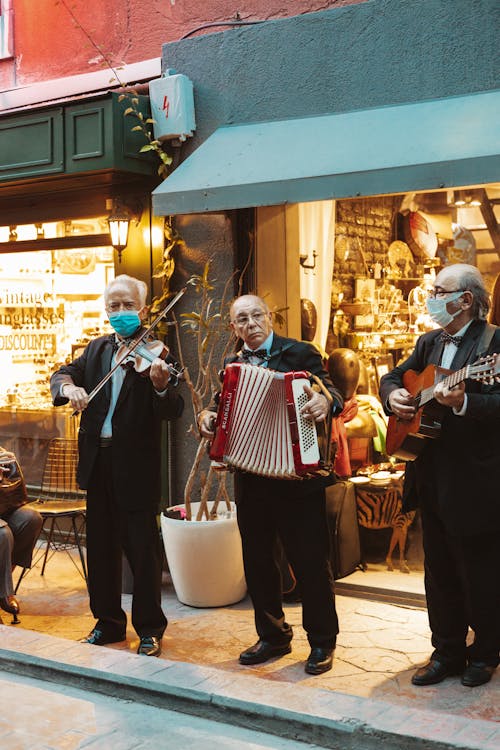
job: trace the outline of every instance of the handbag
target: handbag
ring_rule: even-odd
[[[26,487],[22,471],[14,453],[6,450],[0,446],[0,516],[3,516],[19,508],[28,502]]]

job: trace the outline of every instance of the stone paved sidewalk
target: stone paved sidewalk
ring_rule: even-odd
[[[500,747],[500,675],[498,671],[488,685],[473,689],[464,688],[456,677],[430,688],[415,688],[410,681],[414,668],[426,660],[430,647],[426,612],[422,610],[339,596],[338,607],[341,631],[332,672],[311,678],[302,671],[309,648],[300,624],[301,605],[286,605],[287,615],[295,630],[292,654],[260,666],[241,668],[236,655],[255,640],[251,607],[247,599],[228,608],[196,609],[180,605],[170,584],[164,583],[163,604],[169,619],[162,658],[152,660],[136,656],[137,636],[129,627],[127,642],[104,649],[76,643],[93,625],[84,585],[66,556],[59,554],[52,560],[43,579],[35,568],[23,582],[19,592],[22,607],[21,626],[0,626],[1,666],[33,675],[32,669],[54,679],[111,691],[130,691],[135,700],[167,702],[167,706],[254,726],[263,726],[268,731],[291,731],[293,736],[332,748],[342,737],[342,747],[370,748],[370,737],[391,747],[456,747],[489,750]],[[124,595],[124,608],[129,611],[130,596]]]

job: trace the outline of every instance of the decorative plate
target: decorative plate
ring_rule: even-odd
[[[438,246],[437,236],[432,226],[426,218],[420,213],[416,211],[410,211],[404,218],[404,230],[405,238],[410,249],[416,258],[421,259],[429,259],[435,257]]]
[[[392,270],[401,274],[402,276],[407,277],[410,275],[411,265],[414,261],[413,256],[409,247],[404,241],[396,240],[389,245],[388,252],[388,258],[389,264]]]
[[[335,259],[339,262],[343,262],[347,260],[351,249],[352,239],[343,234],[339,234],[335,239],[334,247],[335,253]]]

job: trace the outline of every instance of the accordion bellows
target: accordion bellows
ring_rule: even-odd
[[[308,399],[304,391],[304,384],[310,385],[309,374],[303,371],[284,373],[251,365],[234,363],[226,367],[215,427],[215,437],[209,454],[212,460],[223,463],[229,467],[269,477],[296,479],[320,469],[320,458],[315,421],[302,417],[300,411]]]

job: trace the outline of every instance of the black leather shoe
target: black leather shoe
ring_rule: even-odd
[[[291,652],[291,647],[290,643],[283,644],[279,645],[270,643],[262,640],[260,640],[251,647],[241,653],[239,657],[240,664],[249,665],[263,663],[274,657],[282,656]]]
[[[80,643],[86,643],[94,645],[102,646],[108,644],[124,641],[126,637],[125,633],[120,635],[121,634],[110,635],[95,627],[86,637],[80,640]]]
[[[441,682],[447,677],[461,674],[463,670],[463,666],[456,666],[443,663],[435,659],[431,659],[428,663],[416,671],[411,680],[412,684],[419,686],[433,685]]]
[[[20,610],[19,603],[14,595],[8,595],[0,598],[0,607],[5,611],[13,615],[12,624],[19,624],[18,614]]]
[[[20,609],[18,601],[14,595],[8,595],[0,598],[0,607],[5,611],[11,614],[16,615],[19,613]]]
[[[317,675],[328,671],[332,668],[333,656],[333,649],[330,648],[314,647],[311,651],[305,666],[305,672],[312,675]]]
[[[148,636],[146,637],[142,637],[140,640],[139,646],[137,650],[137,654],[156,657],[161,654],[161,641],[158,637],[154,636]]]
[[[484,664],[486,663],[475,661],[471,661],[466,668],[462,676],[461,681],[462,685],[469,687],[476,687],[485,684],[490,681],[495,670],[495,666]]]

